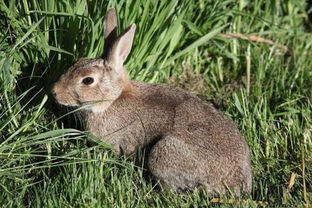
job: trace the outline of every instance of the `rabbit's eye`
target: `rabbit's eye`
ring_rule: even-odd
[[[94,81],[95,80],[91,77],[87,77],[83,79],[82,82],[83,84],[88,85],[92,84]]]

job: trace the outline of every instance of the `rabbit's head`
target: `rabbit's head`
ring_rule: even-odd
[[[109,9],[106,15],[105,24],[105,49],[103,57],[94,59],[84,58],[79,59],[66,73],[61,76],[54,86],[52,92],[58,103],[68,106],[86,106],[86,109],[92,110],[94,112],[103,111],[108,107],[125,91],[129,90],[131,86],[126,74],[123,64],[130,52],[134,36],[136,26],[134,24],[129,27],[119,36],[117,36],[116,31],[117,27],[116,14],[114,9]]]

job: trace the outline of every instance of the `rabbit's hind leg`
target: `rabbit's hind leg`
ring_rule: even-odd
[[[195,189],[194,188],[203,186],[204,182],[200,176],[201,175],[205,175],[197,168],[202,164],[201,163],[192,150],[189,145],[171,135],[165,137],[156,143],[152,148],[149,154],[148,162],[148,166],[149,170],[153,175],[161,184],[162,188],[171,189],[177,192],[182,192]],[[209,188],[205,183],[205,187],[209,192]],[[214,192],[211,189],[210,192]]]

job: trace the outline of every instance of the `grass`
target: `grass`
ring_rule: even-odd
[[[194,207],[260,207],[264,206],[295,207],[312,205],[312,73],[311,69],[312,63],[312,14],[311,3],[303,0],[267,1],[260,0],[252,2],[241,0],[214,1],[174,0],[101,1],[95,0],[60,1],[50,0],[18,0],[0,2],[0,187],[0,205],[4,207]],[[251,148],[253,172],[253,195],[244,200],[226,200],[215,202],[204,193],[197,191],[180,195],[170,192],[161,192],[155,183],[146,177],[144,167],[126,158],[115,158],[103,143],[91,148],[86,142],[93,138],[87,133],[74,129],[79,121],[63,114],[72,114],[56,107],[50,93],[51,85],[78,57],[95,57],[100,55],[104,47],[103,30],[104,13],[108,7],[116,7],[119,20],[119,32],[133,22],[138,26],[133,50],[126,65],[131,78],[148,82],[167,82],[185,88],[213,103],[235,121]],[[275,45],[223,35],[231,34],[254,35],[288,47],[287,53]]]

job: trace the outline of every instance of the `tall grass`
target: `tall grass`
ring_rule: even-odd
[[[93,1],[18,0],[0,2],[0,187],[0,204],[4,207],[143,207],[149,206],[162,207],[202,206],[239,207],[259,207],[266,203],[270,206],[294,206],[307,205],[312,199],[312,140],[312,103],[312,72],[311,4],[304,0],[266,1],[208,1],[182,0]],[[120,32],[132,23],[138,24],[133,49],[126,65],[131,78],[148,82],[168,82],[185,88],[212,102],[236,122],[251,148],[254,180],[252,196],[244,201],[222,201],[216,204],[204,193],[198,191],[181,195],[169,192],[160,192],[157,184],[147,177],[144,167],[126,158],[115,158],[103,143],[93,147],[88,146],[87,141],[93,138],[86,133],[75,129],[68,122],[77,123],[72,117],[65,119],[59,117],[68,112],[55,105],[50,95],[50,89],[54,81],[79,57],[96,57],[101,55],[104,46],[103,31],[104,14],[108,7],[116,7]],[[275,41],[274,45],[224,35],[233,33],[245,36],[252,35]],[[289,48],[286,53],[276,45],[281,44]]]

